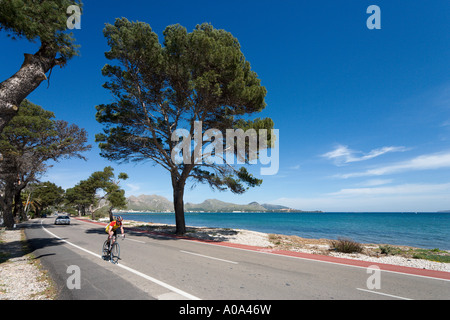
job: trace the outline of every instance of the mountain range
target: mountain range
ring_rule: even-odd
[[[280,205],[268,204],[260,204],[257,202],[252,202],[248,204],[237,204],[225,202],[215,199],[209,199],[199,204],[189,203],[185,203],[184,208],[186,212],[237,212],[300,212],[302,211]],[[173,212],[174,210],[173,203],[164,197],[156,195],[141,195],[139,196],[130,196],[127,200],[127,207],[124,211],[162,212]]]

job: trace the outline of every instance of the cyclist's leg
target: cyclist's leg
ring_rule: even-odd
[[[113,236],[112,239],[111,246],[113,245],[117,237],[117,228],[116,230],[111,232]]]
[[[109,251],[111,250],[114,239],[113,237],[114,233],[110,228],[108,231],[108,235]]]

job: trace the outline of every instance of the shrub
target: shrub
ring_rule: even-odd
[[[338,252],[347,253],[361,253],[363,250],[363,246],[360,244],[352,240],[344,238],[339,238],[339,239],[335,241],[331,241],[331,248]]]
[[[381,254],[390,255],[401,255],[405,253],[405,250],[401,250],[403,249],[397,247],[393,247],[389,245],[385,245],[385,246],[380,245],[379,247],[380,251]]]

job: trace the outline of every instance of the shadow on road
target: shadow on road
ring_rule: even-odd
[[[229,242],[229,237],[236,235],[240,232],[231,229],[199,227],[187,227],[185,236],[180,236],[176,235],[176,226],[164,225],[154,224],[156,225],[132,226],[124,225],[125,233],[133,236],[146,238],[160,240],[179,240],[183,239],[194,240],[199,240],[207,242]],[[101,227],[85,230],[85,233],[90,234],[106,235],[105,226],[99,226]],[[84,222],[90,222],[89,220]],[[119,235],[120,231],[118,231]]]
[[[53,238],[28,238],[28,236],[26,240],[19,240],[0,242],[0,264],[12,259],[18,258],[22,257],[39,249],[47,247],[58,246],[62,244],[61,240]],[[21,229],[25,230],[30,229],[37,229],[42,227],[38,224],[26,222],[18,225],[17,232]],[[40,258],[40,256],[32,258],[36,260]]]
[[[51,247],[63,245],[64,242],[60,240],[67,240],[64,238],[59,239],[52,237],[45,238],[43,237],[29,237],[27,234],[27,241],[29,248],[30,252],[38,250],[47,247]],[[42,229],[42,225],[39,223],[25,222],[21,224],[20,223],[19,228],[24,229],[29,231],[33,231],[35,229]],[[56,227],[58,228],[65,227],[71,227],[69,226],[56,226],[52,224],[46,224],[45,228],[50,230]],[[39,257],[34,258],[38,259]]]

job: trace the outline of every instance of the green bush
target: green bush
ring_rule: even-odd
[[[400,255],[404,254],[404,250],[401,249],[397,247],[393,247],[389,245],[384,245],[386,246],[379,246],[379,247],[381,254],[390,255]]]
[[[339,239],[335,241],[331,241],[331,248],[338,252],[347,253],[361,253],[364,249],[362,245],[352,240],[344,238],[339,238]]]

